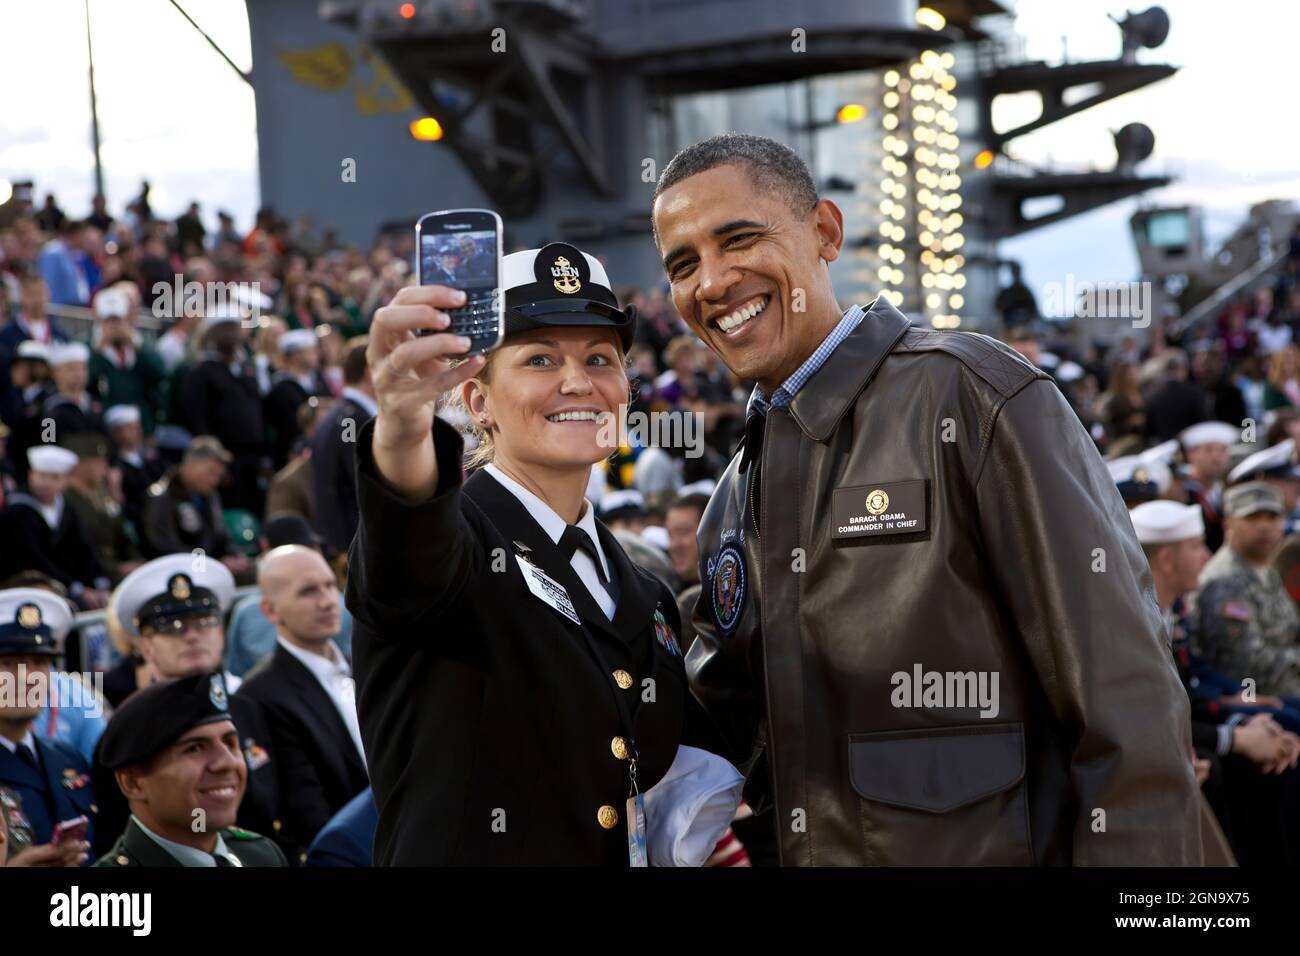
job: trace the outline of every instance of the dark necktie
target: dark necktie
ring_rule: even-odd
[[[218,868],[228,867],[233,869],[234,865],[227,858],[222,855],[213,853],[212,855]]]
[[[17,757],[39,774],[40,771],[40,765],[37,757],[33,750],[24,744],[18,743],[16,749],[16,753]]]
[[[586,531],[578,526],[566,525],[558,546],[570,561],[579,548],[588,555],[595,566],[596,573],[602,585],[616,604],[618,600],[618,592],[611,580],[607,577],[603,569],[596,546]]]

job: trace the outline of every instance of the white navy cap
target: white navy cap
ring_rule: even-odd
[[[68,475],[79,461],[78,455],[67,449],[53,444],[39,444],[28,448],[27,453],[28,462],[30,470],[60,475]]]
[[[111,428],[126,424],[139,423],[141,419],[140,409],[134,405],[119,404],[109,407],[106,411],[104,417],[105,424]]]
[[[141,627],[161,618],[208,612],[221,613],[229,607],[235,590],[235,581],[230,571],[219,560],[186,552],[160,557],[136,569],[120,583],[114,593],[114,601],[119,622],[125,632],[133,636],[139,636]]]
[[[1300,468],[1295,461],[1295,440],[1288,438],[1274,445],[1249,455],[1231,470],[1228,476],[1229,483],[1257,479],[1300,479]]]
[[[87,346],[78,342],[67,342],[50,345],[48,363],[51,368],[57,367],[71,362],[89,362],[90,352]]]
[[[243,322],[246,313],[237,306],[221,303],[206,311],[203,318],[204,328],[230,322]]]
[[[48,363],[50,355],[49,347],[44,343],[34,340],[25,340],[18,345],[15,356],[19,359],[42,361]]]
[[[1208,421],[1193,425],[1183,430],[1179,436],[1183,447],[1189,450],[1205,444],[1216,443],[1231,447],[1240,440],[1240,429],[1224,422]]]
[[[641,532],[641,538],[665,552],[669,550],[670,542],[669,535],[666,528],[655,525],[651,525],[644,528]]]
[[[96,317],[100,319],[113,318],[125,318],[130,315],[132,308],[131,296],[124,290],[115,288],[109,288],[101,291],[96,295],[93,304],[93,310]]]
[[[1165,499],[1139,504],[1129,512],[1139,543],[1146,545],[1171,543],[1204,537],[1204,521],[1201,509],[1198,505],[1187,505]]]
[[[294,352],[316,348],[318,341],[317,335],[310,329],[297,329],[283,332],[278,340],[278,347],[280,352],[286,355]]]
[[[714,481],[710,479],[702,479],[687,484],[678,489],[677,496],[679,498],[695,494],[712,495],[716,486]]]
[[[60,642],[72,625],[73,617],[67,602],[50,591],[37,588],[14,588],[0,590],[0,654],[30,654],[57,655]]]
[[[597,511],[599,517],[603,520],[607,520],[612,517],[622,517],[630,515],[645,515],[645,500],[643,495],[638,491],[631,489],[622,489],[606,492],[600,499]]]
[[[596,258],[567,243],[553,242],[541,248],[514,253],[503,257],[501,283],[505,298],[505,334],[540,328],[575,326],[611,327],[617,331],[625,351],[632,345],[636,324],[635,307],[620,308],[603,266]]]
[[[1171,486],[1173,479],[1172,472],[1168,466],[1159,460],[1144,460],[1139,454],[1121,457],[1107,462],[1107,468],[1126,500],[1132,497],[1154,497],[1164,493]]]

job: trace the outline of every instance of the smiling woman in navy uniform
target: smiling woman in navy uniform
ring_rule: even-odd
[[[440,286],[408,287],[375,314],[367,355],[380,411],[358,434],[358,484],[361,520],[350,558],[347,603],[356,620],[354,647],[360,720],[379,817],[374,856],[377,864],[574,864],[629,865],[628,799],[664,778],[681,745],[714,750],[712,728],[686,688],[676,603],[665,585],[632,564],[583,496],[592,467],[615,447],[597,416],[618,416],[629,397],[623,356],[632,339],[636,314],[620,309],[600,262],[564,243],[506,256],[501,279],[507,312],[505,341],[496,351],[455,364],[468,342],[446,332],[446,309],[460,305],[459,293]],[[476,458],[492,462],[462,482],[462,439],[453,427],[434,416],[435,400],[453,388],[485,442]]]

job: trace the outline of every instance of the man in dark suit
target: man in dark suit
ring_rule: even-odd
[[[344,805],[368,785],[350,664],[334,643],[340,624],[340,603],[335,576],[318,551],[298,545],[286,545],[269,551],[259,563],[258,583],[262,591],[261,609],[277,629],[277,646],[271,655],[249,673],[237,696],[256,700],[265,715],[278,765],[282,829],[278,837],[283,845],[297,847],[295,862],[305,860],[305,850],[315,836]]]
[[[255,514],[263,513],[264,494],[259,485],[266,450],[261,399],[254,366],[245,360],[241,320],[237,314],[223,311],[206,317],[203,338],[204,350],[195,363],[177,372],[172,399],[172,421],[187,429],[193,435],[211,435],[217,437],[233,456],[228,468],[229,487],[223,498],[227,507],[247,509]]]
[[[368,341],[365,336],[350,341],[343,360],[345,386],[341,400],[327,416],[320,421],[312,438],[312,464],[317,529],[334,552],[346,552],[355,533],[359,518],[355,474],[355,445],[361,426],[376,415],[377,409],[365,355]]]
[[[49,661],[58,655],[58,646],[73,620],[67,604],[51,592],[30,588],[0,590],[0,673],[9,686],[20,688],[18,695],[0,695],[0,812],[8,819],[10,866],[76,866],[85,864],[97,812],[96,798],[85,760],[70,745],[34,734],[31,727],[42,708],[23,694],[40,692],[35,684],[41,675],[49,675]],[[85,834],[56,842],[51,841],[57,824],[84,817],[89,821]]]

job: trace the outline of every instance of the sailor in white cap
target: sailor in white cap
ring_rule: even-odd
[[[88,363],[91,352],[83,343],[65,342],[50,346],[49,368],[53,389],[28,407],[24,419],[17,430],[18,444],[23,448],[46,442],[61,442],[75,434],[101,430],[101,407],[86,390],[89,380]]]
[[[86,862],[98,808],[87,761],[72,745],[46,735],[43,724],[37,722],[51,695],[64,693],[49,681],[51,664],[57,660],[72,619],[67,603],[50,591],[34,588],[0,589],[0,679],[11,691],[0,695],[0,813],[8,819],[9,865],[76,866]],[[57,824],[82,817],[86,819],[86,834],[54,845],[51,841]]]
[[[132,292],[125,288],[114,286],[100,292],[93,301],[97,321],[93,338],[94,350],[90,359],[89,376],[95,394],[105,405],[130,404],[138,406],[143,413],[143,426],[146,433],[152,433],[156,414],[162,405],[164,388],[167,373],[162,359],[152,345],[144,343],[135,326],[136,310]]]
[[[112,463],[120,472],[121,476],[124,515],[137,529],[141,527],[149,486],[160,479],[166,471],[166,466],[154,448],[145,446],[141,413],[138,405],[120,404],[109,407],[104,414],[104,423],[113,444]]]
[[[10,422],[20,423],[33,403],[37,403],[50,388],[48,363],[49,349],[46,344],[33,340],[26,340],[19,343],[9,364],[8,374],[10,387],[6,390],[0,387],[0,417]]]
[[[1284,535],[1289,534],[1296,530],[1294,515],[1300,499],[1300,464],[1296,463],[1295,440],[1288,438],[1280,442],[1247,456],[1228,473],[1228,485],[1249,481],[1263,481],[1276,487],[1282,496],[1286,521]]]
[[[1189,494],[1201,505],[1205,516],[1207,544],[1214,552],[1222,542],[1223,482],[1230,465],[1230,454],[1232,446],[1240,441],[1240,430],[1227,423],[1208,420],[1186,428],[1179,435],[1187,463],[1185,486]]]
[[[87,609],[101,608],[107,603],[109,581],[96,555],[88,533],[64,496],[69,474],[78,461],[77,455],[67,449],[53,445],[36,445],[27,450],[27,489],[9,496],[8,506],[0,515],[0,580],[20,571],[37,570],[59,581],[80,606]]]
[[[1136,505],[1164,497],[1173,482],[1173,474],[1167,465],[1157,459],[1145,460],[1140,455],[1129,455],[1107,461],[1107,467],[1127,506],[1131,509]]]
[[[601,521],[613,530],[628,530],[634,533],[641,533],[646,523],[646,506],[644,497],[640,492],[633,489],[615,489],[607,492],[601,496],[597,508],[597,514]]]
[[[1199,641],[1199,608],[1191,609],[1185,598],[1197,589],[1198,576],[1210,557],[1203,538],[1204,525],[1199,507],[1164,500],[1138,505],[1130,513],[1138,540],[1147,557],[1159,606],[1168,623],[1175,661],[1190,698],[1193,747],[1199,756],[1240,754],[1262,771],[1293,762],[1287,751],[1295,744],[1285,740],[1280,728],[1268,714],[1250,715],[1234,711],[1223,699],[1240,692],[1240,685],[1207,667],[1192,651]],[[1269,699],[1271,703],[1282,705],[1281,699]]]
[[[319,373],[320,360],[319,339],[315,331],[308,329],[294,329],[283,333],[278,340],[281,368],[272,376],[270,389],[265,398],[263,404],[274,466],[278,470],[286,464],[295,444],[303,434],[298,422],[299,409],[311,398],[329,396],[329,391]]]
[[[234,694],[242,680],[223,668],[225,615],[234,597],[235,581],[229,570],[218,560],[190,553],[171,554],[152,560],[129,574],[114,591],[112,605],[118,626],[135,640],[138,651],[158,680],[172,680],[219,672],[223,674],[232,717],[238,730],[248,772],[248,786],[239,808],[239,825],[273,837],[279,833],[275,780],[276,768],[268,751],[268,738],[263,715],[257,705]],[[104,816],[112,819],[115,833],[120,833],[126,824],[125,806],[113,787],[101,787]],[[97,761],[97,774],[103,770]]]

